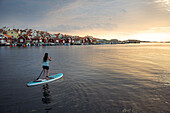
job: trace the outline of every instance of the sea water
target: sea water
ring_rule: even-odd
[[[66,46],[30,47],[16,47],[12,48],[8,47],[0,47],[0,100],[0,113],[42,113],[46,112],[55,113],[166,113],[170,112],[170,44],[166,43],[142,43],[140,44],[95,45]],[[26,83],[37,78],[42,70],[42,58],[47,51],[52,59],[50,63],[50,75],[63,72],[64,76],[62,79],[46,84],[33,87],[26,87]]]

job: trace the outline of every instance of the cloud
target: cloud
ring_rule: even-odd
[[[79,28],[80,30],[85,29],[95,29],[112,30],[118,27],[115,23],[113,19],[115,18],[114,16],[118,15],[122,15],[128,12],[126,10],[122,8],[116,9],[116,3],[114,6],[114,2],[116,1],[107,1],[107,2],[102,0],[96,1],[82,0],[84,1],[76,1],[68,4],[60,8],[60,9],[52,10],[46,14],[46,18],[43,19],[44,23],[51,25],[61,26],[60,25],[68,26],[70,27],[63,27],[67,29],[67,28],[70,30],[71,26],[73,26],[73,29],[71,29],[72,30]],[[80,27],[75,27],[75,26],[79,26]]]
[[[113,30],[117,28],[117,25],[115,24],[106,23],[102,24],[98,24],[86,25],[81,26],[69,25],[58,25],[54,26],[56,25],[50,26],[43,26],[44,29],[47,29],[51,32],[67,32],[70,33],[68,32],[80,31],[81,32],[83,30],[98,30],[96,29],[100,30],[104,30],[109,31]]]
[[[14,24],[18,23],[28,25],[32,24],[33,25],[38,24],[36,25],[41,24],[41,20],[45,17],[47,13],[55,8],[55,11],[58,7],[58,9],[71,2],[71,0],[49,0],[51,1],[43,0],[10,0],[12,1],[6,0],[2,0],[0,3],[1,17],[2,23],[13,23],[14,21]]]
[[[28,28],[29,27],[39,29],[43,29],[52,32],[57,32],[78,33],[85,33],[95,34],[103,36],[102,34],[103,32],[104,36],[107,34],[110,36],[114,33],[123,33],[125,34],[130,33],[134,33],[142,31],[146,31],[151,28],[168,27],[170,26],[170,17],[168,9],[170,5],[168,0],[49,0],[51,1],[43,0],[14,0],[10,1],[6,0],[1,0],[0,5],[0,10],[2,11],[0,25],[15,25],[24,27]],[[100,31],[100,34],[95,32]]]
[[[87,0],[83,0],[81,1],[77,1],[71,2],[66,5],[65,5],[59,9],[54,9],[48,12],[46,17],[43,21],[53,25],[54,24],[59,25],[64,24],[70,26],[87,26],[101,24],[106,24],[108,23],[117,25],[119,30],[121,30],[129,32],[136,30],[144,30],[149,28],[153,26],[160,26],[158,21],[164,21],[166,20],[166,24],[165,22],[164,25],[167,24],[167,20],[164,18],[166,18],[167,14],[161,11],[157,10],[155,10],[155,6],[157,8],[159,7],[151,0],[152,1],[144,0],[126,0],[128,1],[120,0],[107,0],[109,1],[102,0],[96,1],[98,0],[93,0],[91,1]],[[103,28],[107,28],[104,25]]]
[[[166,8],[168,12],[169,10],[170,12],[170,0],[156,0],[155,2],[160,4],[162,6]]]

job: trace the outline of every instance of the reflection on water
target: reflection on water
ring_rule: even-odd
[[[29,112],[38,113],[43,113],[45,108],[46,112],[54,113],[58,112],[59,113],[170,113],[170,69],[169,71],[170,64],[170,44],[125,44],[123,45],[119,45],[73,46],[38,47],[18,48],[0,48],[0,74],[1,78],[0,81],[1,85],[0,90],[4,92],[0,94],[0,109],[2,113],[6,113],[21,112],[25,113]],[[50,64],[50,75],[58,73],[64,73],[64,79],[58,80],[45,85],[41,85],[30,88],[25,87],[25,84],[38,76],[41,69],[42,58],[45,52],[49,53],[53,60]]]
[[[44,98],[43,96],[42,100],[44,104],[48,104],[52,102],[51,101],[50,95],[51,97],[49,88],[48,84],[44,84],[46,85],[43,85],[43,94]]]
[[[42,100],[43,104],[46,104],[47,105],[45,109],[46,111],[46,113],[48,113],[52,108],[49,106],[48,106],[51,102],[51,97],[50,93],[49,86],[50,85],[47,84],[43,85],[43,89],[42,87],[43,91],[43,96]]]

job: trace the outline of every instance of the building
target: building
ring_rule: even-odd
[[[55,43],[55,39],[51,37],[49,37],[48,40],[49,43]]]
[[[11,36],[12,39],[17,39],[19,35],[18,32],[17,32],[14,30],[9,30],[8,32],[7,30],[7,35]]]
[[[29,43],[30,43],[30,39],[27,37],[21,36],[19,37],[17,42],[21,44],[22,42],[22,44]]]
[[[0,43],[2,44],[11,43],[12,41],[12,40],[11,36],[10,36],[6,34],[1,34],[0,37]]]
[[[42,38],[39,36],[34,36],[36,37],[32,38],[32,42],[35,43],[42,43]]]
[[[83,39],[81,37],[77,37],[77,35],[73,40],[73,44],[76,45],[81,45],[83,43]]]

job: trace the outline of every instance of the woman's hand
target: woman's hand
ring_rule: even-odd
[[[49,57],[49,60],[52,61],[52,59],[53,58]]]

